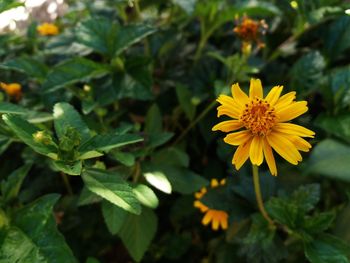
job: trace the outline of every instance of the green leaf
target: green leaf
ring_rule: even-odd
[[[238,14],[243,15],[247,15],[251,17],[258,16],[266,17],[271,16],[278,16],[282,14],[281,10],[275,5],[272,3],[261,1],[251,1],[247,2],[243,2],[243,4],[237,6],[238,10]]]
[[[348,245],[341,240],[333,236],[326,234],[316,237],[312,242],[306,243],[304,245],[305,254],[308,260],[313,263],[349,263],[348,257],[350,249]]]
[[[197,0],[172,0],[173,3],[178,5],[179,6],[189,15],[193,13],[194,11]]]
[[[101,202],[102,198],[94,193],[88,190],[86,186],[84,186],[81,191],[79,197],[78,202],[78,206],[90,205],[91,204]]]
[[[115,159],[121,163],[126,166],[133,166],[135,163],[135,156],[133,154],[126,152],[119,151],[116,151],[112,152],[112,154]]]
[[[326,53],[329,60],[336,60],[340,54],[350,47],[350,17],[346,15],[341,16],[330,25],[324,36],[324,48]]]
[[[21,6],[25,5],[23,4],[25,3],[21,3],[16,0],[2,0],[0,3],[0,13],[1,13],[8,10]]]
[[[97,135],[93,137],[81,146],[78,150],[83,153],[84,152],[92,151],[93,150],[98,151],[102,151],[107,152],[113,149],[121,147],[127,145],[143,141],[143,140],[144,139],[137,135],[133,134],[123,134],[119,135],[115,134],[105,134],[101,135]]]
[[[303,220],[304,216],[303,210],[299,209],[298,205],[285,199],[279,198],[271,198],[268,202],[266,206],[269,215],[279,223],[287,226],[292,229],[297,229],[299,224],[304,221]]]
[[[1,188],[2,196],[5,202],[11,201],[12,199],[16,198],[18,194],[23,181],[29,171],[31,167],[31,164],[27,164],[19,168],[14,171],[8,176],[7,180],[2,181],[1,186]]]
[[[187,117],[189,120],[193,120],[194,116],[195,116],[196,108],[194,104],[192,102],[192,95],[188,87],[181,85],[177,85],[176,88],[176,92],[178,100],[182,109],[185,113]]]
[[[7,102],[0,102],[0,113],[5,113],[18,114],[23,115],[28,113],[28,111],[24,108],[15,104],[14,104]]]
[[[320,233],[326,230],[330,227],[333,222],[335,218],[335,213],[333,212],[324,212],[315,215],[306,219],[304,224],[303,227],[304,230],[311,234]]]
[[[4,121],[11,129],[23,142],[29,146],[35,151],[39,153],[47,156],[51,158],[57,158],[57,150],[58,152],[57,146],[50,144],[45,144],[41,142],[36,141],[33,136],[35,133],[43,131],[21,118],[15,115],[11,114],[6,114],[2,116]]]
[[[146,115],[145,126],[145,131],[148,133],[158,133],[162,132],[162,116],[159,107],[155,104],[153,104],[149,109]]]
[[[105,222],[110,233],[114,235],[118,233],[122,226],[126,218],[128,213],[124,210],[113,204],[107,201],[103,201],[102,204],[102,211]]]
[[[152,163],[170,165],[182,167],[188,167],[189,165],[189,158],[188,154],[181,150],[177,148],[172,147],[168,147],[168,148],[163,149],[156,152],[152,155]]]
[[[42,197],[30,204],[18,210],[15,214],[11,222],[11,226],[6,230],[0,246],[0,258],[5,262],[19,262],[17,263],[34,262],[43,263],[50,262],[54,263],[67,262],[77,262],[68,246],[65,242],[64,237],[57,231],[54,217],[52,211],[54,205],[59,197],[57,194],[51,194]]]
[[[139,216],[129,214],[124,222],[125,222],[120,230],[119,235],[130,254],[135,261],[140,262],[144,254],[148,248],[155,235],[157,229],[157,225],[158,221],[156,216],[152,210],[143,207],[142,212]]]
[[[58,170],[64,173],[71,175],[80,175],[82,171],[82,161],[68,162],[57,160],[59,161],[52,161],[53,166]]]
[[[17,71],[23,73],[25,73],[28,77],[33,78],[41,79],[45,78],[48,70],[46,66],[40,62],[30,57],[19,57],[11,60],[6,61],[0,64],[0,68],[5,69],[9,69]]]
[[[324,72],[326,65],[325,60],[318,50],[308,53],[300,58],[293,66],[291,72],[291,88],[299,92],[303,92],[307,93],[313,90],[318,89],[323,80]]]
[[[136,197],[140,202],[142,204],[146,206],[154,209],[158,207],[159,201],[152,189],[151,190],[148,186],[141,184],[139,184],[133,188],[133,192],[135,193]]]
[[[78,132],[83,142],[88,140],[91,137],[89,128],[87,126],[82,119],[80,115],[71,105],[67,103],[62,102],[60,103],[55,104],[53,111],[55,130],[58,137],[61,138],[65,135],[66,129],[69,127],[75,128]]]
[[[95,258],[91,257],[87,258],[87,259],[85,263],[100,263],[100,261]]]
[[[43,88],[45,92],[52,92],[78,82],[84,82],[88,81],[93,78],[97,78],[102,76],[108,73],[109,69],[105,66],[84,58],[77,57],[66,61],[60,64],[55,66],[47,75],[46,80],[43,84]]]
[[[149,26],[145,25],[133,25],[121,26],[117,23],[110,20],[102,17],[98,18],[94,17],[81,23],[76,30],[77,40],[79,43],[91,48],[98,52],[111,57],[118,55],[130,46],[142,40],[142,39],[155,32],[155,29]]]
[[[331,139],[327,139],[318,143],[313,150],[310,157],[308,161],[308,166],[307,171],[312,173],[321,175],[335,179],[338,179],[350,182],[350,165],[349,161],[350,151],[350,147],[346,145]]]
[[[149,136],[147,142],[147,146],[153,148],[155,148],[164,144],[170,140],[174,135],[174,133],[168,132],[162,132],[160,133],[153,133],[149,134]]]
[[[341,139],[346,139],[349,143],[350,141],[350,115],[349,115],[343,114],[345,115],[331,116],[321,115],[315,120],[315,124],[323,129],[327,132],[340,138]]]
[[[299,208],[305,210],[303,211],[307,212],[313,209],[316,205],[319,202],[321,193],[320,192],[320,185],[318,184],[309,184],[307,185],[303,185],[293,192],[291,199]]]
[[[0,155],[5,151],[6,151],[9,146],[11,145],[12,141],[11,139],[5,136],[0,135]]]
[[[150,184],[159,190],[165,193],[169,194],[172,192],[172,188],[170,183],[168,179],[162,171],[160,171],[154,170],[156,171],[148,172],[147,172],[143,174],[148,183]]]
[[[102,197],[112,203],[124,209],[125,210],[135,214],[140,214],[141,210],[140,204],[133,192],[133,190],[127,183],[118,173],[114,172],[109,172],[104,170],[96,169],[89,169],[82,173],[82,177],[87,188],[92,192]]]

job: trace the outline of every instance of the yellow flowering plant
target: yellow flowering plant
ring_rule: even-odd
[[[40,35],[45,36],[53,36],[59,34],[59,29],[55,24],[51,23],[49,23],[45,22],[37,26],[37,30]]]

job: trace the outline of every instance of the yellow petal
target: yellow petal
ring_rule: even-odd
[[[273,130],[283,133],[304,137],[309,137],[313,138],[315,134],[316,133],[312,131],[299,125],[294,124],[290,123],[277,123],[273,128]]]
[[[250,147],[250,151],[249,153],[252,164],[260,166],[263,161],[263,139],[259,136],[254,136]]]
[[[217,116],[220,117],[222,115],[226,115],[234,119],[238,119],[240,114],[241,114],[241,111],[240,111],[236,108],[231,107],[226,105],[222,105],[217,108]]]
[[[219,184],[218,180],[214,178],[215,179],[211,179],[211,187],[214,188],[218,186]]]
[[[250,82],[250,88],[249,97],[252,99],[256,98],[254,97],[263,98],[263,90],[262,85],[260,79],[254,79],[252,78]]]
[[[217,218],[213,217],[212,224],[212,229],[216,231],[217,229],[218,231],[219,225],[219,220]]]
[[[209,210],[209,212],[208,210],[202,220],[202,224],[204,225],[208,225],[212,219],[212,217],[213,215],[211,210]]]
[[[224,141],[228,144],[237,146],[242,144],[246,142],[250,137],[251,139],[251,132],[247,130],[243,130],[245,131],[241,131],[233,133],[228,134],[224,139]]]
[[[277,176],[277,170],[275,160],[271,147],[265,138],[263,141],[263,150],[265,158],[266,161],[270,171],[273,176]]]
[[[279,98],[280,99],[276,102],[275,106],[276,111],[277,110],[288,105],[292,103],[292,102],[296,97],[296,92],[292,91],[294,92],[290,92],[286,94]]]
[[[306,112],[308,111],[307,102],[305,101],[298,101],[300,102],[295,102],[283,108],[277,112],[279,118],[278,121],[281,122],[285,122],[293,119],[301,115]]]
[[[286,160],[291,163],[295,165],[297,165],[299,161],[303,160],[300,154],[294,145],[280,133],[273,131],[266,137],[268,142],[276,152]]]
[[[233,97],[237,103],[238,104],[243,108],[244,108],[246,103],[248,103],[249,99],[247,95],[241,90],[238,83],[232,85],[231,89]]]
[[[312,147],[310,143],[309,143],[305,140],[298,136],[290,136],[289,138],[290,140],[295,146],[298,150],[305,152],[309,152],[309,149]]]
[[[225,230],[228,228],[228,222],[227,213],[226,216],[222,218],[220,222],[221,224],[222,229]]]
[[[275,104],[278,100],[283,89],[283,86],[277,86],[273,87],[266,97],[265,100],[272,106],[276,105]]]
[[[217,124],[212,128],[212,131],[216,131],[219,130],[225,132],[231,132],[241,128],[242,126],[243,128],[243,124],[237,120],[231,120],[227,121],[224,121]]]
[[[239,146],[236,151],[233,157],[232,163],[234,164],[236,169],[237,169],[238,171],[248,158],[249,156],[249,151],[252,140],[252,138],[250,138],[244,143]]]

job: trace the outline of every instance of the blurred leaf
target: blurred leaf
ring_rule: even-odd
[[[81,190],[78,201],[78,206],[82,206],[91,204],[96,203],[101,201],[103,199],[98,195],[97,195],[89,190],[88,189],[85,185]]]
[[[114,172],[109,172],[104,170],[96,169],[91,168],[84,171],[82,175],[83,180],[87,188],[92,192],[102,197],[112,203],[116,205],[129,212],[136,214],[140,214],[141,210],[140,204],[133,192],[133,190],[127,183],[118,173]]]
[[[19,114],[23,115],[28,113],[28,111],[24,108],[18,105],[7,102],[0,102],[0,113],[6,113]]]
[[[0,3],[0,13],[2,13],[3,12],[17,7],[22,6],[25,4],[20,2],[19,2],[16,0],[2,0]]]
[[[242,15],[246,15],[251,17],[258,16],[264,17],[271,16],[277,16],[282,15],[281,11],[277,6],[272,3],[268,2],[254,0],[252,1],[243,2],[243,4],[237,6],[238,12],[242,17]]]
[[[149,109],[147,112],[146,116],[145,125],[145,131],[148,133],[158,133],[162,132],[162,116],[159,107],[155,104],[153,104]]]
[[[156,216],[152,210],[143,207],[141,214],[137,216],[129,214],[128,215],[124,222],[125,222],[120,230],[119,235],[130,254],[135,261],[140,262],[144,254],[148,248],[155,235],[157,229],[157,225],[158,221]]]
[[[335,179],[338,179],[350,182],[350,164],[349,162],[350,148],[346,145],[331,139],[326,139],[317,144],[313,150],[310,157],[308,161],[308,165],[307,172],[309,172],[321,175]]]
[[[325,51],[329,60],[336,60],[340,54],[350,47],[350,17],[344,14],[334,21],[328,28],[323,38]]]
[[[119,151],[116,151],[112,152],[112,154],[115,159],[121,163],[126,166],[133,166],[135,163],[135,156],[133,154],[126,152]]]
[[[332,98],[335,108],[345,108],[349,107],[350,103],[350,66],[345,66],[347,67],[334,68],[336,69],[332,70],[329,76],[330,80],[330,87],[333,94],[329,94],[328,96],[334,95],[333,96]]]
[[[159,133],[155,133],[149,134],[148,140],[146,141],[148,147],[155,148],[164,144],[170,140],[174,135],[174,133],[168,132],[163,132]]]
[[[172,188],[170,183],[168,179],[162,171],[155,170],[151,172],[147,172],[143,174],[148,183],[149,183],[153,186],[159,190],[164,192],[165,193],[169,194],[172,192]]]
[[[110,233],[114,235],[118,233],[122,226],[126,218],[128,213],[124,210],[113,204],[107,201],[103,201],[102,204],[102,211],[104,219]]]
[[[323,80],[325,67],[326,67],[326,62],[322,55],[321,55],[319,51],[312,51],[301,57],[293,66],[291,72],[291,85],[292,89],[303,93],[307,93],[314,90],[318,89]]]
[[[77,262],[68,246],[67,246],[63,237],[57,230],[52,211],[54,205],[59,197],[57,194],[49,194],[38,199],[34,202],[18,210],[15,214],[10,226],[5,231],[0,248],[0,256],[3,262],[39,262],[37,263],[46,262]]]
[[[13,60],[4,61],[4,62],[0,64],[0,68],[13,70],[26,74],[28,77],[33,78],[44,79],[46,76],[48,70],[46,66],[40,62],[30,57],[24,56],[25,57],[20,57],[12,59]]]
[[[16,198],[18,194],[23,181],[29,171],[31,167],[31,164],[27,164],[19,168],[14,171],[8,176],[7,180],[2,181],[1,186],[1,190],[2,196],[5,202],[11,201],[12,199]]]
[[[100,263],[100,261],[95,258],[91,257],[87,258],[87,259],[85,263]]]
[[[139,184],[133,188],[133,192],[135,193],[136,197],[140,202],[143,205],[154,209],[158,207],[159,201],[153,190],[148,187],[148,186],[141,184]]]
[[[0,155],[7,150],[7,148],[11,145],[12,141],[11,139],[5,136],[0,135]]]
[[[101,77],[109,72],[109,69],[105,66],[92,61],[85,58],[76,57],[65,61],[54,67],[47,75],[46,80],[43,84],[43,88],[45,92],[52,92],[61,89],[78,82],[85,82],[93,78]]]
[[[111,57],[118,55],[130,46],[142,40],[142,39],[155,32],[155,29],[149,26],[145,25],[133,25],[121,26],[115,22],[105,18],[99,17],[101,18],[92,18],[88,20],[82,22],[78,27],[76,31],[77,39],[78,42],[92,48],[96,51]]]
[[[320,189],[320,185],[318,184],[310,184],[306,185],[303,185],[293,192],[291,196],[291,200],[298,205],[299,208],[305,210],[303,211],[307,212],[313,209],[319,201],[321,196]]]
[[[315,215],[306,219],[303,228],[309,233],[315,234],[316,233],[320,233],[326,230],[330,227],[333,222],[335,218],[335,213],[333,212],[324,212]]]
[[[194,116],[195,116],[196,108],[192,102],[192,95],[188,87],[181,85],[177,85],[176,88],[176,92],[178,99],[179,102],[182,109],[185,113],[187,117],[189,120],[193,120]]]
[[[33,135],[41,131],[40,129],[19,117],[15,115],[10,114],[6,114],[2,116],[4,121],[11,129],[23,142],[29,146],[35,151],[39,153],[47,156],[51,158],[57,158],[57,151],[58,151],[57,147],[51,144],[46,144],[38,142],[34,139]]]
[[[82,161],[69,162],[61,161],[57,160],[59,161],[52,161],[52,165],[53,164],[55,168],[64,173],[71,175],[80,175],[82,171]]]
[[[189,15],[191,15],[194,11],[197,0],[172,0],[173,3],[179,6]]]
[[[159,164],[174,165],[172,166],[188,167],[189,165],[189,158],[188,154],[181,150],[177,148],[173,147],[169,147],[160,150],[152,154],[152,163]]]
[[[310,262],[315,263],[349,263],[348,256],[350,251],[349,246],[339,239],[333,236],[326,234],[322,234],[324,235],[319,236],[311,242],[304,244],[305,255]]]
[[[315,119],[315,124],[323,129],[327,132],[340,138],[340,139],[344,139],[350,142],[350,115],[347,115],[343,114],[345,115],[332,116],[328,116],[324,115],[318,116],[316,120]]]
[[[67,103],[62,102],[60,103],[55,104],[53,111],[55,130],[58,137],[61,138],[64,136],[66,131],[68,127],[72,127],[76,129],[78,132],[83,142],[88,140],[91,137],[89,128],[87,126],[82,119],[80,115],[71,105]]]
[[[113,149],[121,147],[127,145],[143,141],[143,138],[138,135],[134,134],[123,134],[119,135],[113,134],[104,134],[102,135],[97,135],[93,137],[87,141],[79,147],[79,151],[83,153],[84,152],[93,151],[100,151],[107,152]]]

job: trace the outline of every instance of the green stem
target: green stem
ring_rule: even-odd
[[[174,145],[178,144],[185,136],[200,120],[204,118],[211,109],[216,105],[216,101],[214,101],[206,107],[201,113],[202,114],[198,115],[196,119],[190,123],[187,127],[180,135],[173,144]]]
[[[275,225],[274,224],[273,220],[270,218],[264,206],[261,192],[260,185],[259,177],[258,166],[254,165],[252,165],[253,175],[254,188],[256,196],[256,202],[257,200],[258,207],[263,217],[268,221],[271,226]]]
[[[67,191],[69,195],[73,195],[73,191],[68,178],[66,174],[62,172],[61,171],[61,176]]]

